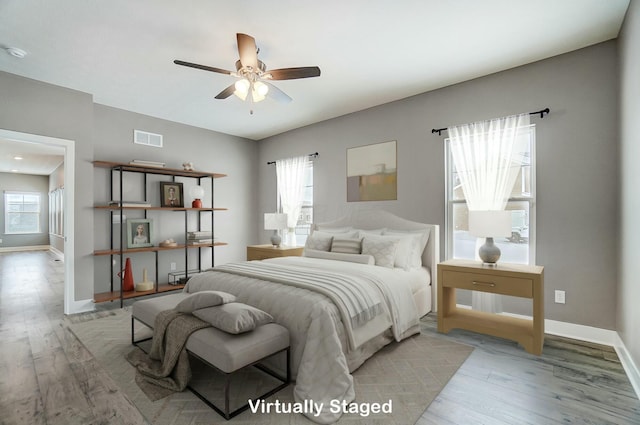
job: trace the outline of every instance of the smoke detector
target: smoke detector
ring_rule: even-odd
[[[15,47],[8,47],[4,49],[8,52],[7,53],[14,57],[21,59],[25,57],[27,54],[27,52],[19,48]]]

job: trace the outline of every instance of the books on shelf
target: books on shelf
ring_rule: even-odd
[[[193,232],[187,232],[187,239],[209,239],[213,238],[213,232],[211,231],[195,231]]]
[[[217,239],[196,239],[194,240],[187,240],[187,244],[190,245],[210,244],[216,243]]]
[[[161,162],[144,160],[139,160],[135,159],[129,162],[130,165],[137,165],[141,166],[150,167],[164,168],[166,164],[166,163]]]
[[[151,203],[143,201],[128,201],[124,200],[120,201],[121,200],[113,200],[109,202],[110,207],[111,206],[136,207],[151,207]]]

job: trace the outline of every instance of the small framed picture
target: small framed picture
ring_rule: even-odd
[[[171,182],[160,182],[161,196],[161,207],[184,207],[183,183]]]
[[[151,243],[152,233],[152,219],[127,219],[127,248],[133,248],[150,247],[154,245]]]

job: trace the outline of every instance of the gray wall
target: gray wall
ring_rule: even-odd
[[[48,192],[49,180],[47,176],[9,173],[0,173],[0,237],[2,240],[0,247],[21,247],[30,246],[49,245],[48,208]],[[5,234],[5,220],[4,191],[13,191],[36,192],[40,194],[41,209],[40,222],[40,233],[34,234]]]
[[[533,118],[537,128],[537,263],[545,267],[545,316],[550,319],[614,330],[616,319],[618,180],[618,94],[616,41],[610,41],[571,53],[323,122],[260,141],[259,182],[259,212],[267,212],[275,209],[275,170],[265,162],[283,157],[319,151],[320,155],[314,164],[314,188],[315,220],[319,222],[334,219],[353,209],[382,208],[409,219],[442,225],[441,237],[444,242],[444,136],[431,135],[431,129],[550,107],[552,112],[542,120]],[[398,140],[398,201],[346,203],[346,148],[389,140]],[[506,310],[514,313],[531,314],[530,302],[510,298],[504,304]],[[553,304],[554,289],[566,290],[566,305]],[[266,243],[269,234],[260,232],[261,241]]]
[[[620,242],[619,246],[620,258],[620,280],[618,292],[618,306],[617,329],[636,365],[640,365],[640,312],[638,305],[640,298],[640,228],[638,221],[640,206],[640,191],[637,186],[640,181],[640,169],[638,165],[640,154],[640,83],[638,76],[640,69],[640,2],[631,0],[620,38],[620,64],[621,122],[621,197]]]
[[[74,244],[75,249],[74,272],[76,278],[75,289],[75,300],[89,299],[93,297],[93,283],[81,277],[93,275],[93,239],[91,230],[93,226],[93,168],[91,162],[93,158],[92,130],[93,126],[93,104],[91,95],[44,83],[0,71],[0,128],[8,130],[71,140],[75,141],[75,206],[74,225],[76,230]]]
[[[107,175],[104,170],[93,168],[92,160],[128,161],[132,159],[147,159],[165,161],[170,166],[177,166],[184,161],[193,161],[196,167],[203,170],[225,173],[230,176],[216,180],[216,205],[229,208],[228,212],[217,212],[215,217],[219,236],[230,246],[216,248],[216,264],[245,258],[245,245],[255,242],[257,231],[256,193],[255,189],[257,150],[255,142],[235,137],[169,122],[129,112],[94,104],[91,95],[59,87],[0,71],[0,128],[8,130],[71,140],[75,141],[75,254],[74,258],[75,300],[92,299],[94,292],[94,280],[86,277],[94,275],[96,291],[102,290],[109,277],[109,264],[102,258],[92,256],[94,249],[105,249],[109,226],[105,214],[95,211],[93,203],[107,201]],[[131,143],[134,128],[164,134],[166,148],[154,154],[147,154],[151,148],[143,148]],[[163,222],[158,221],[158,225],[168,228],[168,234],[178,234],[173,228],[176,220],[163,217]],[[169,262],[171,257],[163,257],[162,261]]]
[[[97,104],[94,109],[95,137],[94,155],[96,160],[128,162],[134,159],[154,160],[166,163],[169,168],[182,168],[182,162],[192,162],[197,170],[228,174],[225,178],[214,179],[215,207],[223,207],[229,210],[214,213],[216,237],[230,245],[215,248],[215,264],[246,259],[246,244],[255,243],[257,228],[255,221],[257,203],[255,187],[258,149],[255,141],[188,126]],[[184,240],[184,212],[149,211],[147,217],[153,220],[152,244],[170,238],[179,242]],[[99,210],[94,212],[94,237],[96,249],[105,249],[109,247],[109,213]],[[159,282],[167,282],[170,263],[175,262],[178,270],[184,270],[184,250],[159,252]],[[106,169],[96,168],[94,176],[94,197],[98,205],[109,201],[109,173]],[[155,280],[155,257],[151,252],[131,256],[135,280],[142,280],[142,269],[147,268],[150,279]],[[96,292],[109,291],[109,257],[96,257],[94,271]],[[142,175],[128,174],[124,179],[124,198],[128,200],[143,200]],[[133,143],[133,129],[142,130],[163,135],[163,148],[149,147]],[[170,177],[149,175],[147,182],[148,201],[155,205],[160,205],[160,181],[171,181]],[[183,182],[185,206],[190,204],[189,188],[196,185],[196,179],[176,178],[177,182]],[[197,214],[191,211],[188,215],[188,230],[197,230]],[[203,267],[211,267],[210,247],[202,250]],[[210,206],[210,179],[201,182],[206,189],[204,205]],[[197,262],[197,250],[191,249],[189,253],[189,266],[194,269]],[[141,212],[127,211],[126,218],[144,218]],[[210,213],[202,214],[203,225],[210,225]],[[117,262],[113,270],[118,271],[121,267]],[[118,190],[118,175],[114,182]]]

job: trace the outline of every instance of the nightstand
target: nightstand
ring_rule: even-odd
[[[247,260],[261,260],[270,258],[292,256],[301,256],[305,247],[291,247],[285,246],[275,247],[270,244],[265,245],[257,245],[247,246]]]
[[[462,260],[450,260],[438,264],[438,331],[446,333],[455,328],[464,329],[516,341],[524,347],[526,351],[537,355],[541,355],[544,339],[544,267],[501,263],[494,267],[483,266],[481,262]],[[533,299],[533,319],[531,320],[461,308],[456,307],[456,288]]]

